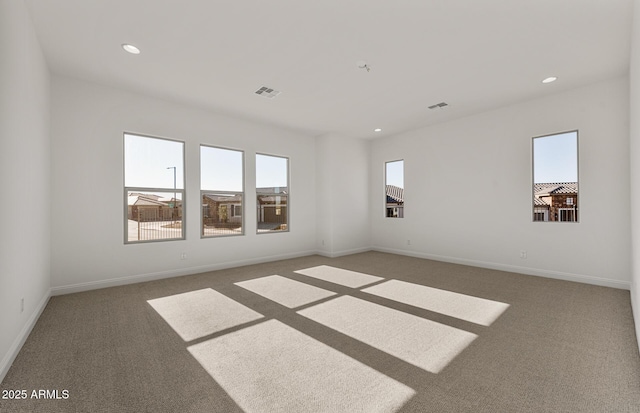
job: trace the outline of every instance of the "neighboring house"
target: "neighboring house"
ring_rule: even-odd
[[[574,222],[578,220],[578,187],[577,182],[564,182],[562,183],[538,183],[534,184],[534,210],[533,221],[553,221]]]
[[[220,226],[220,224],[242,224],[242,196],[238,195],[228,196],[230,195],[204,194],[202,199],[203,217],[203,223],[207,226]]]
[[[287,207],[288,201],[288,187],[268,187],[264,188],[256,188],[257,196],[257,202],[258,224],[259,229],[265,229],[281,227],[282,230],[288,224],[288,211]]]
[[[403,188],[398,187],[393,185],[386,185],[386,217],[392,217],[403,218],[404,214],[403,210],[404,208],[404,201]]]
[[[141,197],[154,200],[156,201],[160,201],[161,197],[160,195],[155,194],[141,193],[135,192],[131,192],[127,195],[130,197]]]
[[[137,193],[132,192],[128,194],[128,219],[140,222],[159,221],[166,221],[174,219],[180,219],[182,214],[181,201],[177,201],[177,208],[173,209],[174,199],[165,199],[153,194]]]

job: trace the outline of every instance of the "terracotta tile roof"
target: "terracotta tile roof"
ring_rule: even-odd
[[[256,188],[256,192],[262,194],[286,194],[290,191],[288,191],[288,187],[284,186],[286,187],[266,187]]]
[[[138,196],[128,196],[128,205],[131,206],[168,206],[164,203],[154,199],[145,197],[145,196],[140,195]]]
[[[397,202],[404,202],[404,189],[393,185],[386,185],[386,195],[390,198]]]
[[[131,197],[143,197],[149,199],[158,200],[162,197],[161,196],[156,194],[152,194],[136,192],[130,192],[129,195]]]
[[[563,182],[559,183],[534,183],[534,194],[538,196],[546,194],[552,195],[557,194],[577,194],[578,188],[577,182]]]
[[[549,204],[542,199],[538,198],[539,197],[534,197],[534,206],[549,206]]]
[[[203,197],[205,197],[215,202],[232,202],[236,201],[238,202],[242,201],[242,196],[240,195],[232,195],[210,194],[203,194]]]

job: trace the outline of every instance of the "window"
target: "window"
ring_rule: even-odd
[[[288,158],[261,154],[256,154],[256,180],[257,210],[257,233],[267,233],[288,231],[289,227],[289,185]]]
[[[566,208],[560,208],[559,211],[559,221],[566,222],[575,222],[576,220],[575,213],[574,209]]]
[[[404,160],[398,160],[385,163],[385,216],[389,218],[404,218]]]
[[[548,210],[543,210],[545,209],[540,210],[536,209],[534,211],[534,221],[548,221]]]
[[[184,188],[184,142],[136,135],[124,133],[124,179],[125,211],[125,243],[134,243],[167,240],[185,239],[183,212]]]
[[[578,190],[578,131],[571,131],[557,134],[533,138],[533,221],[564,222],[578,222],[578,205],[579,201]]]
[[[243,215],[244,183],[244,155],[242,151],[200,145],[201,194],[201,237],[213,237],[244,234]]]

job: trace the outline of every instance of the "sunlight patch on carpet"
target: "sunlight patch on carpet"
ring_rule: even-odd
[[[423,369],[433,373],[438,373],[445,367],[477,337],[475,334],[363,300],[348,296],[343,296],[297,312],[299,314]]]
[[[213,378],[234,400],[246,413],[261,412],[336,412],[355,413],[396,412],[416,393],[413,389],[306,335],[276,320],[271,320],[188,347],[189,351]]]
[[[324,265],[313,267],[296,271],[293,272],[315,278],[334,283],[353,288],[358,288],[384,279],[385,278],[362,273]]]
[[[273,275],[236,283],[234,284],[278,303],[289,308],[293,308],[312,303],[319,300],[335,295],[335,292],[330,291],[293,280],[277,275]]]
[[[262,318],[262,314],[258,313],[212,289],[208,288],[160,298],[147,301],[158,313],[175,331],[184,341],[189,341],[249,322]]]
[[[397,280],[392,280],[361,290],[364,292],[413,306],[442,314],[485,326],[491,325],[509,306],[508,304],[449,291]]]

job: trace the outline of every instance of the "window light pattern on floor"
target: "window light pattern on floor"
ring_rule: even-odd
[[[359,288],[385,279],[384,278],[362,273],[324,265],[319,266],[295,271],[295,273],[315,278],[353,288]]]
[[[299,314],[423,369],[433,373],[438,373],[445,367],[478,336],[475,334],[380,305],[349,296],[343,296],[300,311]]]
[[[330,291],[293,280],[277,275],[273,275],[236,283],[234,284],[271,300],[289,308],[293,308],[312,303],[337,294],[334,292]]]
[[[245,412],[313,412],[320,411],[343,412],[397,412],[416,394],[413,389],[276,319],[253,323],[265,316],[214,290],[208,288],[147,301],[186,342],[223,332],[187,348],[190,353]],[[299,315],[431,373],[438,374],[477,338],[476,334],[385,306],[346,294],[341,294],[278,275],[272,275],[234,283],[239,287],[264,297],[290,309],[312,305],[295,312]],[[299,274],[348,287],[373,295],[489,327],[508,308],[508,304],[420,285],[323,265],[295,271]],[[239,327],[230,332],[223,331],[232,327]]]
[[[217,332],[262,318],[263,315],[241,304],[210,288],[159,298],[147,301],[156,311],[175,331],[184,341],[191,341]]]
[[[310,337],[276,320],[270,320],[192,346],[187,349],[205,369],[246,413],[263,412],[318,412],[371,413],[396,412],[416,393],[413,389]]]
[[[396,280],[390,280],[385,282],[362,290],[367,293],[449,316],[485,326],[489,326],[508,308],[509,304],[430,287],[413,283]]]

